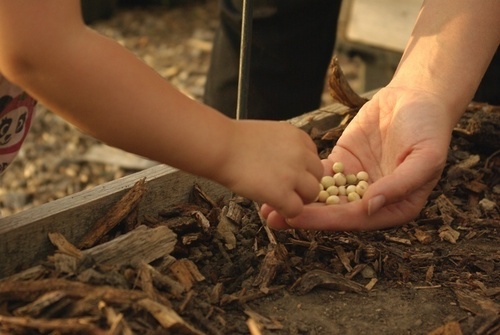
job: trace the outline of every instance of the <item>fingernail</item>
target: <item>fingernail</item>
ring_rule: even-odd
[[[378,195],[373,198],[369,200],[368,207],[368,216],[371,216],[383,207],[386,201],[386,200],[385,196],[381,195]]]
[[[289,228],[290,229],[295,229],[294,224],[293,226],[292,219],[290,218],[285,218],[285,221]]]

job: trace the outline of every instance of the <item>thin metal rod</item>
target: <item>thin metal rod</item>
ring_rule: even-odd
[[[252,31],[253,1],[254,0],[243,0],[242,22],[241,29],[240,56],[239,68],[238,89],[236,119],[246,119],[248,114],[247,112],[250,68],[250,58]]]

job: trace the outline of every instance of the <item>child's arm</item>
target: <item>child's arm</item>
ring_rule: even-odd
[[[96,33],[85,26],[81,18],[80,2],[75,0],[0,0],[0,71],[6,78],[23,88],[45,105],[84,131],[109,144],[217,181],[238,193],[256,200],[270,202],[285,216],[296,216],[302,209],[303,203],[312,202],[316,196],[322,169],[314,144],[305,133],[285,123],[249,121],[237,122],[181,94],[150,68],[117,43]]]

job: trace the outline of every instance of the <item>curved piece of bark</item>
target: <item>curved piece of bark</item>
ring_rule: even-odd
[[[363,286],[339,274],[327,272],[327,271],[316,269],[308,272],[303,275],[294,286],[295,291],[301,294],[305,294],[317,287],[333,290],[350,292],[357,293],[364,293],[368,290]]]
[[[116,202],[104,216],[98,220],[83,238],[79,245],[80,250],[90,248],[97,244],[102,237],[115,227],[133,211],[146,192],[145,182],[145,178],[140,179],[142,180],[137,181],[133,187],[117,202]]]
[[[362,107],[368,100],[360,96],[352,89],[344,75],[344,74],[338,62],[338,59],[335,55],[330,62],[329,71],[329,76],[328,81],[330,94],[335,101],[340,103],[348,107],[358,109]]]

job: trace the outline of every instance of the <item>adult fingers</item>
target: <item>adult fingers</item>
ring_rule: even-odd
[[[405,206],[404,202],[387,206],[383,208],[373,216],[369,216],[363,209],[360,201],[338,205],[313,205],[305,207],[301,214],[295,217],[287,219],[275,211],[268,212],[266,221],[269,226],[274,229],[290,229],[288,228],[319,230],[332,231],[350,231],[373,230],[386,228],[406,223],[409,219],[404,210],[400,210]]]
[[[371,185],[366,192],[363,199],[363,206],[368,215],[374,215],[377,211],[385,206],[406,200],[418,207],[423,206],[427,198],[439,179],[444,165],[444,158],[437,154],[427,151],[413,152],[410,156],[409,156],[391,173],[379,179]],[[418,210],[420,208],[413,208],[413,211]],[[416,214],[418,213],[408,213],[408,215]],[[423,166],[427,168],[420,168]]]

